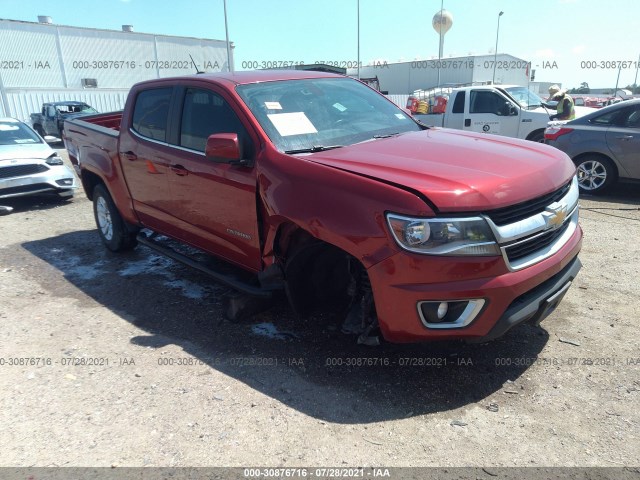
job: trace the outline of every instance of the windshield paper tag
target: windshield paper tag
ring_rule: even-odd
[[[294,112],[292,113],[270,114],[267,115],[270,120],[278,131],[281,136],[287,136],[296,135],[317,133],[317,130],[303,112]]]
[[[265,101],[265,106],[267,109],[274,110],[282,110],[282,107],[279,102],[271,102],[267,101],[266,103]]]
[[[343,112],[348,109],[340,103],[336,103],[332,105],[332,106],[341,112]]]
[[[406,116],[402,114],[398,113],[395,114],[395,115],[398,119],[402,120],[406,119]]]

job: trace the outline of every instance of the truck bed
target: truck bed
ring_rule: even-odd
[[[123,112],[118,110],[117,112],[113,112],[84,116],[80,119],[78,121],[84,122],[103,127],[117,131],[119,131]],[[75,120],[69,120],[69,122],[75,123]]]
[[[122,111],[85,116],[65,121],[65,133],[64,142],[71,162],[74,166],[78,166],[80,161],[90,161],[94,159],[104,157],[107,153],[106,161],[111,156],[117,156],[118,139],[122,115]]]

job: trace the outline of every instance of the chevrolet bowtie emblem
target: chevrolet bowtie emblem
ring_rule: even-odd
[[[565,205],[561,205],[557,207],[547,207],[544,213],[545,222],[547,230],[554,230],[560,227],[564,222],[567,216],[567,208]]]

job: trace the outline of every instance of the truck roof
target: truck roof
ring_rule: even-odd
[[[45,105],[55,105],[53,106],[62,105],[86,105],[86,103],[85,102],[77,101],[60,101],[56,102],[44,102]]]
[[[187,79],[191,80],[195,79],[208,80],[219,82],[228,82],[236,85],[272,81],[319,78],[346,77],[343,75],[318,71],[279,69],[271,70],[258,70],[234,72],[207,73],[158,79],[148,80],[139,84],[173,82]]]
[[[495,85],[480,85],[472,86],[458,87],[453,89],[456,90],[464,90],[475,89],[473,90],[482,89],[492,89],[499,88],[503,89],[517,87],[522,87],[519,85],[514,85],[510,84],[506,85],[501,85],[503,84],[498,85],[494,84]]]

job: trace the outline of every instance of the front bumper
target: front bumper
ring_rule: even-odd
[[[10,198],[43,193],[55,193],[63,197],[70,197],[74,195],[74,190],[78,188],[78,183],[75,175],[71,169],[64,165],[48,165],[47,166],[44,161],[35,163],[33,161],[29,163],[22,161],[19,165],[46,165],[47,168],[46,171],[7,178],[0,178],[0,199]]]
[[[578,226],[571,237],[554,255],[528,267],[516,271],[508,270],[503,257],[450,257],[444,258],[400,252],[372,267],[368,271],[372,286],[380,326],[383,336],[389,341],[398,343],[458,339],[475,342],[481,342],[497,338],[513,326],[528,321],[539,322],[555,308],[564,292],[547,302],[546,301],[576,277],[581,265],[577,257],[582,241],[582,229]],[[461,328],[429,328],[421,321],[417,306],[424,301],[453,301],[467,299],[484,299],[485,303],[479,314],[467,325]]]

